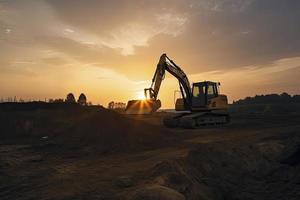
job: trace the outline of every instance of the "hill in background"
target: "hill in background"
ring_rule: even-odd
[[[246,97],[246,98],[235,101],[233,103],[230,107],[230,112],[233,114],[277,114],[292,113],[296,113],[300,111],[300,95],[293,95],[293,96],[286,93],[281,93],[283,94],[275,94],[257,95],[253,97]]]
[[[233,105],[237,105],[256,104],[272,104],[291,103],[300,103],[300,95],[290,95],[287,93],[284,93],[280,94],[271,94],[261,95],[257,95],[253,97],[247,97],[243,99],[238,100],[233,102]]]

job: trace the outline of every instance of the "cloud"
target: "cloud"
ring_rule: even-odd
[[[1,75],[0,77],[7,76],[11,76],[11,75],[19,77],[35,77],[39,75],[34,71],[34,65],[37,63],[25,61],[16,61],[12,63],[10,63],[0,62],[1,70]]]
[[[108,59],[112,57],[133,64],[125,68],[130,68],[140,64],[137,60],[141,57],[148,58],[156,61],[161,53],[166,52],[181,60],[189,73],[222,69],[228,69],[248,65],[269,63],[282,58],[297,56],[300,52],[300,42],[298,38],[300,31],[297,20],[300,16],[298,10],[300,2],[291,0],[283,1],[277,0],[268,1],[250,0],[215,0],[211,1],[203,0],[192,0],[184,1],[176,0],[150,1],[152,2],[127,0],[121,1],[99,1],[93,0],[83,1],[57,0],[25,1],[16,0],[12,1],[5,1],[1,7],[6,11],[0,13],[1,21],[12,29],[11,36],[3,36],[6,42],[15,43],[20,46],[22,42],[28,46],[33,43],[39,49],[50,44],[51,49],[54,41],[62,42],[54,46],[67,55],[79,59],[74,50],[63,47],[69,45],[72,39],[76,44],[78,52],[87,51],[93,55],[98,54],[106,65],[123,73],[127,70],[115,65],[110,65]],[[82,58],[82,62],[94,62],[93,57]],[[108,51],[110,55],[106,61],[103,51]]]
[[[200,81],[205,79],[208,80],[218,81],[221,82],[221,88],[223,93],[227,94],[231,101],[242,97],[254,95],[259,94],[274,93],[278,93],[287,92],[292,94],[296,94],[300,92],[299,85],[300,81],[297,77],[299,73],[300,69],[300,57],[292,57],[294,58],[281,59],[269,64],[261,66],[257,65],[250,66],[246,66],[239,68],[224,71],[216,73],[214,71],[190,75],[190,80],[195,82]]]
[[[300,1],[290,0],[160,0],[145,1],[141,0],[42,0],[1,0],[0,5],[0,70],[12,74],[18,72],[8,69],[19,61],[18,68],[30,69],[34,73],[39,74],[51,69],[58,73],[72,74],[73,70],[82,70],[81,66],[90,69],[89,64],[96,63],[96,69],[107,68],[115,73],[114,77],[125,77],[133,82],[151,79],[160,55],[166,53],[189,74],[202,74],[214,72],[213,76],[240,70],[245,70],[245,66],[253,70],[282,70],[297,70],[289,66],[300,66],[296,63],[283,65],[279,68],[270,68],[270,65],[286,59],[291,59],[300,56],[300,34],[299,17]],[[79,71],[73,73],[80,75]],[[33,66],[30,62],[37,63]]]
[[[159,34],[166,34],[175,36],[181,33],[187,20],[186,16],[163,9],[165,8],[147,7],[149,5],[142,1],[109,1],[111,2],[88,0],[90,1],[71,1],[66,0],[60,1],[47,1],[54,9],[61,20],[73,27],[71,30],[77,33],[77,42],[79,38],[94,38],[83,43],[99,46],[105,46],[110,48],[119,49],[122,55],[134,55],[136,46],[148,46],[149,39]],[[73,29],[73,28],[80,29],[77,31]]]

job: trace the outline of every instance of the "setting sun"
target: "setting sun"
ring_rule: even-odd
[[[141,100],[145,100],[146,98],[143,91],[139,91],[137,92],[136,93],[136,99]]]

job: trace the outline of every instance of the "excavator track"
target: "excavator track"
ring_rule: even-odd
[[[166,117],[163,120],[164,125],[169,128],[177,128],[177,127],[181,128],[190,129],[194,129],[199,128],[205,126],[211,126],[222,125],[226,124],[230,122],[230,117],[228,113],[224,113],[204,112],[201,112],[197,113],[187,113],[173,114]]]

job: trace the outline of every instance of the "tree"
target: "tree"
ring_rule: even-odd
[[[83,105],[87,105],[87,98],[86,97],[82,92],[79,97],[77,102],[79,103],[77,104]]]
[[[280,93],[281,100],[284,102],[289,102],[291,100],[291,96],[285,92],[284,91],[281,95]]]
[[[76,101],[74,95],[71,93],[69,93],[66,98],[65,102],[68,103],[76,103]]]
[[[114,101],[110,101],[112,102],[109,102],[108,107],[108,109],[114,109]]]

